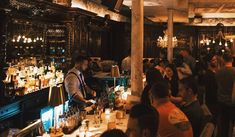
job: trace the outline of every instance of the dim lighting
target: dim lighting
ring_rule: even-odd
[[[31,40],[33,39],[29,38],[27,39],[28,43],[31,43],[33,41]]]
[[[231,44],[233,41],[232,37],[230,40]]]
[[[221,40],[219,43],[220,47],[222,44]]]
[[[225,47],[229,46],[228,45],[226,41],[225,43]]]

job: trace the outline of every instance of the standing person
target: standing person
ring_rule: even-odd
[[[181,105],[181,109],[185,114],[188,118],[191,124],[192,124],[193,132],[194,137],[199,137],[201,131],[203,118],[203,112],[200,105],[199,101],[197,98],[198,88],[197,88],[198,86],[195,79],[193,77],[189,77],[180,81],[179,88],[179,93],[183,98],[184,104]]]
[[[171,95],[175,97],[178,95],[178,85],[179,87],[178,83],[179,81],[178,74],[176,68],[173,64],[170,64],[166,66],[165,71],[165,78],[169,83],[170,85]]]
[[[77,107],[81,109],[84,109],[88,104],[92,104],[92,100],[88,100],[87,95],[90,94],[94,97],[96,96],[96,92],[88,87],[85,82],[84,80],[83,71],[85,71],[87,69],[88,65],[88,60],[86,57],[82,56],[78,56],[75,60],[75,64],[74,66],[67,74],[64,82],[66,91],[69,95],[69,99],[70,105],[76,106]]]
[[[220,137],[229,137],[228,132],[229,134],[229,122],[233,120],[234,120],[235,112],[235,69],[232,65],[233,59],[231,54],[229,53],[225,53],[223,56],[225,67],[219,70],[216,76],[218,87],[218,91],[217,95],[218,101],[220,105],[220,121],[221,129],[219,129],[219,133],[218,133]]]
[[[122,61],[121,67],[123,72],[126,74],[126,73],[129,74],[130,74],[131,70],[131,50],[128,50],[128,54]]]
[[[208,69],[207,69],[205,74],[203,78],[203,83],[205,87],[205,101],[207,102],[205,102],[209,109],[215,117],[217,115],[218,111],[217,93],[217,87],[216,74],[218,71],[218,66],[217,57],[214,55],[208,55],[207,59],[208,65]]]
[[[180,51],[180,53],[183,57],[184,58],[184,62],[189,65],[190,68],[193,72],[195,69],[196,61],[194,57],[192,57],[191,53],[190,55],[190,50],[188,49],[184,49]]]
[[[142,104],[138,104],[134,106],[133,106],[130,111],[130,116],[129,116],[127,128],[126,133],[128,137],[157,137],[158,132],[159,120],[159,115],[157,111],[152,107],[147,105]]]
[[[170,102],[169,91],[169,87],[167,83],[159,83],[153,86],[152,85],[151,91],[150,89],[152,103],[153,107],[159,112],[159,127],[158,132],[161,137],[193,137],[193,134],[191,125],[188,119],[184,113],[172,103]]]
[[[175,62],[178,75],[179,79],[180,80],[184,78],[188,77],[192,75],[192,72],[189,66],[189,65],[184,62],[183,57],[182,55],[178,55],[176,58]]]
[[[164,80],[159,70],[155,69],[156,68],[151,68],[151,70],[150,68],[146,74],[146,80],[147,84],[144,89],[141,96],[141,103],[143,103],[143,104],[151,106],[151,104],[149,96],[149,92],[152,86],[157,83],[164,81]]]

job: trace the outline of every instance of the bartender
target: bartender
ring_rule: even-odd
[[[83,109],[87,110],[87,107],[95,102],[92,100],[87,98],[88,94],[89,94],[94,97],[96,96],[96,92],[87,86],[84,80],[84,76],[83,76],[82,72],[86,70],[88,66],[88,60],[86,57],[82,56],[79,56],[75,58],[74,63],[75,63],[74,67],[70,70],[68,72],[65,78],[65,82],[64,80],[66,92],[68,93],[69,97],[69,101],[70,105],[78,107],[79,109]]]

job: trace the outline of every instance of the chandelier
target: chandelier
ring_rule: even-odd
[[[168,46],[168,37],[165,33],[164,37],[159,36],[157,40],[157,46],[163,48],[167,48]],[[173,37],[172,40],[172,48],[174,48],[178,46],[178,42],[176,37]]]

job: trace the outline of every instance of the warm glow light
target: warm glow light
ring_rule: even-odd
[[[229,46],[228,45],[226,41],[225,43],[225,47]]]
[[[199,42],[202,44],[205,42],[202,40]]]
[[[208,46],[207,50],[209,51],[210,49]]]
[[[220,47],[222,44],[221,40],[219,43]]]
[[[233,41],[232,37],[230,40],[231,44]]]
[[[103,17],[108,14],[109,16],[110,14],[110,19],[116,21],[120,21],[125,22],[129,20],[128,18],[124,16],[109,10],[107,7],[103,6],[100,5],[95,3],[95,2],[90,1],[78,0],[72,0],[72,5],[71,7],[75,8],[79,8],[84,10],[92,12],[97,14],[97,16]]]
[[[215,41],[215,40],[213,40],[212,42],[214,45]]]

